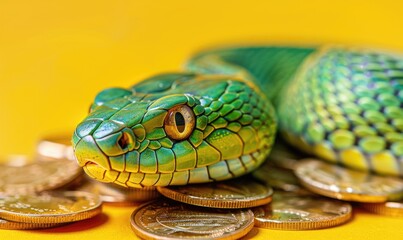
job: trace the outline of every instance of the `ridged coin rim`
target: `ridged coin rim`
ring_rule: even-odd
[[[348,213],[338,218],[320,221],[293,222],[279,222],[275,220],[271,221],[270,221],[266,219],[266,221],[262,221],[257,217],[255,217],[255,225],[256,227],[272,229],[281,230],[314,230],[318,229],[329,228],[337,226],[349,221],[352,217],[352,211],[349,211]]]
[[[64,192],[60,192],[61,194],[70,195],[77,194],[89,196],[96,200],[96,204],[90,208],[72,213],[64,214],[36,214],[28,213],[30,214],[20,213],[8,210],[0,209],[0,218],[11,221],[18,222],[38,224],[48,224],[65,223],[79,221],[91,218],[101,213],[102,211],[102,202],[98,196],[94,194],[86,192],[72,191],[68,191]],[[49,194],[58,194],[58,192],[52,192]]]
[[[284,192],[280,191],[275,193],[281,194],[283,193],[290,196],[294,195],[301,198],[308,197],[308,198],[317,199],[320,201],[324,201],[343,204],[343,207],[346,208],[346,212],[331,219],[320,220],[298,221],[294,222],[290,221],[284,221],[259,217],[258,217],[256,213],[260,208],[264,208],[265,206],[260,207],[254,209],[255,219],[255,225],[256,227],[272,229],[281,230],[313,230],[334,227],[342,224],[352,219],[353,213],[353,209],[351,204],[332,199],[327,199],[323,197],[313,195],[309,195],[292,192]],[[285,213],[289,213],[290,209],[272,209],[272,211],[280,211]]]
[[[403,201],[399,201],[401,202],[395,202],[375,203],[361,203],[360,206],[366,210],[370,212],[382,215],[388,216],[399,217],[403,217]],[[395,204],[401,206],[399,207],[394,207]]]
[[[7,230],[23,230],[40,229],[51,228],[61,226],[65,224],[61,223],[32,223],[16,222],[3,219],[0,219],[0,229]]]
[[[252,199],[253,198],[239,199],[223,199],[215,198],[217,199],[209,198],[200,198],[200,197],[183,193],[169,187],[157,187],[158,192],[164,196],[173,200],[193,205],[204,207],[218,208],[227,209],[248,208],[260,206],[270,203],[272,201],[273,189],[269,186],[263,184],[251,178],[250,180],[257,184],[258,184],[267,189],[267,193],[258,198]],[[184,186],[175,186],[172,188],[185,188],[189,186],[188,184]],[[198,185],[191,185],[193,187]],[[213,183],[207,183],[210,184],[215,184]]]
[[[171,202],[173,200],[167,199],[158,199],[145,203],[136,208],[132,213],[130,217],[130,224],[132,229],[136,235],[143,239],[149,240],[160,239],[164,240],[179,239],[206,239],[223,240],[227,240],[238,239],[246,235],[253,229],[255,222],[253,211],[249,209],[236,209],[239,211],[244,211],[251,215],[250,219],[244,228],[233,231],[227,236],[218,237],[214,238],[210,237],[204,237],[196,238],[198,237],[182,238],[178,238],[164,237],[151,233],[144,229],[139,226],[136,221],[136,216],[141,210],[149,205],[153,204],[160,201],[167,201]],[[179,204],[186,205],[190,207],[200,207],[198,206],[188,205],[183,203],[177,202]],[[228,211],[232,211],[229,208]]]

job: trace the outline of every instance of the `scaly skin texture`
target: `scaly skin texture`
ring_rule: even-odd
[[[261,47],[249,47],[218,50],[200,53],[188,62],[186,69],[194,73],[163,74],[148,79],[128,89],[117,88],[107,89],[97,95],[88,117],[79,124],[73,136],[73,144],[78,161],[88,175],[101,181],[132,187],[179,185],[223,180],[243,175],[257,168],[269,154],[276,132],[277,118],[270,102],[271,100],[277,110],[280,132],[292,144],[323,159],[350,167],[382,174],[403,176],[403,58],[381,53],[336,48],[330,49]],[[170,112],[180,106],[187,106],[194,117],[194,126],[188,125],[191,133],[183,139],[174,139],[167,131],[167,120]]]
[[[281,121],[280,125],[286,139],[293,144],[326,160],[359,170],[369,170],[378,174],[397,175],[403,176],[403,59],[373,52],[347,51],[339,49],[324,49],[314,55],[307,61],[293,80],[293,84],[288,87],[279,100],[278,111]],[[285,96],[295,96],[289,99]],[[292,115],[294,120],[290,121]]]
[[[262,163],[271,149],[276,129],[273,109],[270,103],[258,88],[246,82],[225,76],[205,76],[193,74],[167,74],[154,77],[136,85],[130,90],[116,88],[104,90],[96,98],[90,114],[76,129],[73,140],[78,161],[88,175],[100,181],[111,182],[130,187],[179,185],[222,180],[242,175],[253,170]],[[195,127],[188,138],[179,141],[169,138],[163,125],[169,109],[180,105],[185,105],[191,108],[195,116]],[[122,147],[119,141],[123,135],[131,139],[130,144]]]

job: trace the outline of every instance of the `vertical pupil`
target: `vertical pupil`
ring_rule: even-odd
[[[175,120],[176,126],[179,132],[182,133],[185,129],[185,120],[183,116],[180,112],[176,112],[175,115]]]

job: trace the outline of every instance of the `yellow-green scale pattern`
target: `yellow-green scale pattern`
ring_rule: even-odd
[[[271,148],[276,130],[276,123],[272,106],[261,92],[242,81],[220,77],[205,77],[197,75],[187,75],[184,80],[182,75],[170,74],[172,75],[159,75],[133,87],[132,91],[121,89],[108,89],[98,95],[90,115],[80,124],[75,133],[73,139],[78,160],[88,175],[98,180],[131,187],[179,185],[223,180],[239,176],[252,171],[264,161]],[[171,140],[165,132],[163,124],[168,110],[179,103],[191,107],[196,117],[196,125],[189,138],[179,141]],[[117,142],[125,134],[136,140],[124,150]],[[87,166],[88,162],[94,162],[102,167]],[[152,89],[159,86],[158,81],[165,84],[162,88]]]
[[[377,53],[371,51],[347,50],[335,48],[336,49],[325,49],[311,56],[304,64],[280,99],[278,109],[281,131],[288,141],[302,149],[329,161],[360,170],[370,170],[376,173],[392,175],[402,175],[403,169],[403,112],[402,108],[403,90],[403,59],[386,54]]]

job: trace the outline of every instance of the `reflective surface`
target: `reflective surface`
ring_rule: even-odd
[[[318,229],[331,227],[342,224],[350,219],[352,215],[352,209],[351,204],[311,195],[301,194],[286,192],[276,191],[273,197],[273,201],[271,205],[267,205],[254,209],[255,219],[256,220],[255,225],[259,227],[274,229],[289,230],[299,230]]]
[[[270,187],[264,185],[256,181],[250,176],[246,176],[246,177],[235,179],[228,181],[205,184],[180,186],[176,186],[164,188],[157,188],[160,193],[165,196],[174,200],[200,206],[220,208],[247,208],[266,204],[270,202],[273,191]]]
[[[328,164],[314,159],[309,159],[298,162],[295,171],[296,175],[304,186],[310,190],[319,194],[334,198],[350,201],[365,202],[384,202],[389,199],[398,199],[403,197],[403,180],[398,178],[390,177],[386,177],[371,174],[340,167],[335,165]]]
[[[55,192],[38,195],[20,195],[5,197],[0,197],[0,218],[12,221],[35,223],[62,223],[83,220],[95,216],[101,212],[101,202],[98,196],[87,192],[80,192],[68,191],[66,192]]]
[[[145,239],[201,239],[237,239],[247,234],[253,227],[253,214],[251,210],[233,210],[213,209],[202,208],[184,204],[168,201],[161,199],[138,207],[133,213],[131,217],[131,225],[136,234]]]
[[[72,181],[82,174],[82,169],[79,168],[75,162],[63,159],[47,162],[35,162],[25,165],[14,167],[16,166],[0,165],[0,194],[21,194],[44,191],[54,189],[62,186]]]

